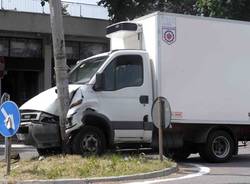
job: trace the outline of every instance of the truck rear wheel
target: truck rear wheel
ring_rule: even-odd
[[[72,149],[74,154],[79,154],[84,156],[91,155],[99,155],[103,153],[106,147],[106,139],[104,134],[99,128],[92,126],[84,126],[78,133],[74,138],[72,144]]]
[[[234,146],[234,142],[232,138],[227,132],[223,131],[217,131],[210,133],[208,137],[207,142],[206,144],[202,146],[199,153],[201,157],[207,161],[212,162],[216,162],[218,163],[225,162],[231,159],[233,155]]]

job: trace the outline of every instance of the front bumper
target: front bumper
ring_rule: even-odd
[[[31,145],[37,148],[46,148],[59,147],[61,144],[60,131],[59,122],[55,123],[55,122],[52,123],[48,121],[49,122],[42,122],[38,119],[33,121],[32,120],[28,121],[29,120],[22,120],[22,121],[16,135],[19,140],[23,142],[27,145]]]

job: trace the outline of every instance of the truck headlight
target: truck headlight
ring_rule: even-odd
[[[22,122],[29,121],[38,121],[41,115],[41,112],[33,112],[25,111],[21,111],[21,120]]]
[[[77,100],[76,102],[72,103],[71,104],[69,108],[72,108],[81,104],[82,103],[82,99]]]

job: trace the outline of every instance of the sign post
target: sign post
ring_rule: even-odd
[[[3,102],[0,107],[0,132],[5,138],[5,157],[7,166],[6,175],[8,175],[10,174],[10,170],[11,152],[11,138],[17,131],[19,127],[20,123],[20,114],[19,110],[17,106],[14,102],[10,101],[4,101],[9,99],[9,95],[4,94],[1,99],[1,102]]]
[[[159,156],[161,161],[163,161],[163,131],[164,129],[169,127],[171,120],[171,110],[169,102],[163,97],[158,97],[154,102],[152,108],[152,117],[154,125],[158,128],[159,142]]]
[[[7,167],[6,174],[7,175],[11,174],[10,173],[11,159],[11,137],[5,137],[5,158]]]
[[[165,123],[163,118],[164,114],[163,110],[164,110],[163,102],[160,98],[158,101],[159,110],[157,111],[159,111],[158,114],[159,112],[158,116],[160,117],[159,120],[159,126],[158,130],[159,138],[159,152],[160,160],[163,161],[163,131],[164,125]]]
[[[6,172],[7,176],[10,172],[10,156],[9,156],[11,153],[11,138],[7,137],[5,137],[5,159],[7,166],[7,174]],[[1,105],[6,101],[10,100],[10,95],[8,93],[4,93],[1,98]]]

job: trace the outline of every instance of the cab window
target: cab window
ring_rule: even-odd
[[[104,72],[105,80],[105,85],[104,90],[109,91],[114,90],[118,90],[126,87],[130,87],[141,86],[143,83],[143,66],[142,57],[138,55],[122,55],[124,56],[119,56],[112,61],[107,67]]]

